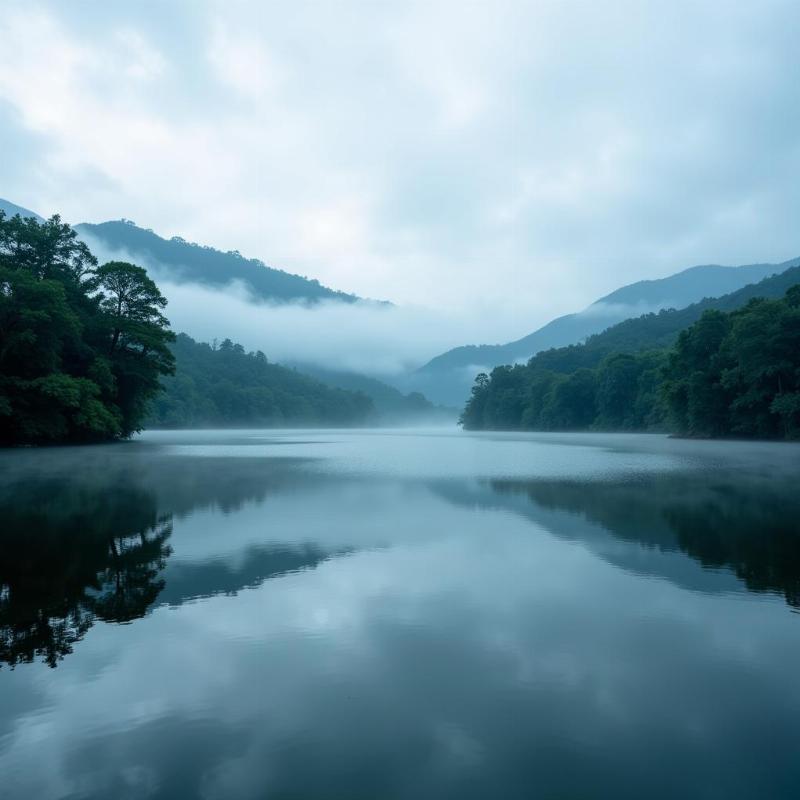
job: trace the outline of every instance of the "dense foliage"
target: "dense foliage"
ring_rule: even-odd
[[[0,444],[15,444],[92,441],[128,436],[140,428],[150,399],[158,389],[160,377],[172,372],[174,364],[168,345],[173,337],[162,311],[167,302],[142,268],[119,260],[99,266],[89,249],[57,215],[42,223],[33,218],[8,217],[0,210]]]
[[[165,427],[318,425],[344,426],[362,424],[368,421],[375,412],[371,400],[362,393],[347,391],[327,386],[315,379],[279,365],[270,363],[262,352],[247,353],[242,346],[227,339],[217,346],[199,343],[184,334],[179,334],[172,348],[177,364],[176,375],[164,381],[165,392],[155,399],[148,425]]]
[[[460,421],[468,429],[586,430],[670,430],[683,435],[800,438],[800,286],[793,286],[782,299],[753,298],[743,308],[727,312],[707,307],[700,318],[680,333],[672,348],[637,349],[635,345],[656,340],[669,334],[670,320],[685,318],[684,312],[665,312],[620,324],[582,345],[543,352],[524,365],[497,367],[489,376],[480,373]],[[610,349],[609,342],[617,342],[618,349]]]

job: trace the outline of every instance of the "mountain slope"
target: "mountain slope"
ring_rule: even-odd
[[[477,430],[541,430],[666,431],[683,436],[782,439],[800,438],[800,266],[717,299],[709,299],[680,310],[666,310],[626,321],[588,339],[585,343],[540,352],[525,364],[495,367],[489,376],[480,374],[460,419],[465,428]]]
[[[377,421],[381,424],[396,424],[446,422],[455,421],[458,414],[457,409],[436,406],[418,392],[404,394],[394,387],[380,380],[359,373],[333,370],[310,364],[296,364],[297,369],[332,387],[354,392],[360,392],[371,399],[377,414]]]
[[[0,198],[0,211],[3,211],[8,217],[12,217],[18,214],[24,218],[32,217],[39,221],[43,221],[39,215],[32,211],[23,207],[19,206],[4,199]]]
[[[524,361],[540,351],[576,343],[626,319],[640,315],[644,311],[656,311],[666,308],[683,308],[706,297],[718,297],[735,291],[747,285],[800,264],[800,257],[778,264],[757,264],[734,267],[714,265],[696,266],[662,279],[642,281],[623,287],[598,300],[582,312],[559,317],[525,337],[503,345],[472,345],[455,348],[434,358],[404,380],[401,388],[421,391],[435,402],[456,405],[464,404],[476,372],[502,364]]]
[[[217,347],[197,342],[185,334],[179,334],[171,347],[176,363],[176,374],[162,379],[164,391],[155,397],[147,427],[160,427],[251,426],[266,427],[299,426],[303,427],[363,425],[373,421],[375,410],[371,400],[362,393],[333,388],[312,377],[268,361],[262,352],[248,353],[240,346],[226,339]]]
[[[179,283],[196,283],[207,286],[222,287],[237,281],[244,284],[257,300],[281,303],[290,302],[316,303],[322,300],[332,300],[351,303],[361,300],[358,296],[331,289],[312,279],[267,266],[261,260],[244,258],[238,251],[223,252],[210,247],[188,242],[177,236],[168,240],[127,220],[120,220],[96,224],[82,223],[72,226],[94,251],[100,246],[109,256],[121,259],[131,258],[145,267],[154,279]],[[0,209],[10,217],[17,214],[43,221],[42,216],[0,197]]]
[[[314,303],[324,300],[333,300],[351,303],[360,300],[357,296],[330,289],[317,281],[267,266],[258,259],[247,259],[236,251],[226,252],[188,242],[178,236],[167,240],[128,221],[111,221],[98,224],[83,223],[74,226],[78,233],[95,249],[98,244],[107,251],[138,260],[152,273],[154,278],[179,283],[196,283],[208,286],[222,287],[236,281],[245,285],[256,299],[280,303],[298,301]]]
[[[584,343],[546,350],[538,353],[531,363],[543,369],[569,374],[580,368],[591,368],[597,366],[604,357],[612,353],[638,353],[646,350],[669,347],[674,343],[680,332],[699,320],[704,311],[712,309],[727,312],[741,308],[754,298],[778,299],[783,297],[788,289],[800,283],[800,266],[794,266],[783,272],[718,298],[708,298],[682,309],[669,309],[628,319],[588,338]]]

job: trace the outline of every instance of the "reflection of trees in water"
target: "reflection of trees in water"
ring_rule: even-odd
[[[249,547],[234,566],[221,562],[178,564],[170,575],[166,592],[164,572],[171,548],[172,521],[199,508],[214,507],[227,514],[250,502],[262,502],[273,492],[291,490],[298,480],[291,467],[301,462],[286,458],[278,465],[264,458],[174,458],[154,449],[129,446],[43,450],[0,454],[0,665],[29,662],[39,658],[54,667],[90,629],[96,619],[111,622],[129,622],[144,615],[157,601],[178,604],[192,598],[234,592],[288,572],[312,567],[337,553],[310,544]]]
[[[12,500],[6,496],[0,508],[0,653],[0,663],[16,664],[40,659],[54,667],[86,633],[96,618],[111,622],[126,622],[143,615],[165,585],[159,576],[171,551],[167,543],[172,531],[171,517],[157,515],[151,494],[130,488],[100,495],[83,487],[48,480],[17,487]]]
[[[494,481],[490,485],[497,494],[524,494],[540,508],[571,511],[601,525],[617,538],[668,551],[681,551],[701,563],[704,567],[730,569],[751,591],[780,593],[792,607],[800,608],[800,497],[795,480],[777,478],[744,480],[735,475],[682,473],[620,482],[537,481],[530,482]]]
[[[759,500],[751,497],[729,496],[702,509],[688,507],[677,504],[665,510],[665,515],[675,530],[679,547],[706,567],[731,569],[753,592],[777,592],[783,594],[788,604],[800,609],[800,502],[793,491],[781,497],[769,497]]]

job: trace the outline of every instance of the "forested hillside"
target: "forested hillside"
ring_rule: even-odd
[[[591,339],[584,345],[545,351],[523,365],[498,367],[489,375],[478,375],[461,422],[468,429],[593,430],[667,430],[690,436],[739,436],[769,438],[797,438],[800,434],[800,285],[791,286],[782,299],[769,299],[789,281],[800,282],[799,268],[714,301],[705,301],[682,311],[671,311],[627,321]]]
[[[504,364],[526,361],[532,356],[544,350],[576,344],[624,320],[637,317],[645,310],[682,309],[705,298],[719,297],[734,292],[746,286],[800,265],[800,259],[796,258],[779,264],[753,264],[736,267],[714,265],[696,266],[661,279],[640,281],[620,288],[596,301],[583,311],[558,317],[532,333],[517,340],[502,345],[470,345],[455,348],[432,359],[403,382],[403,388],[420,390],[436,402],[462,405],[468,394],[473,377],[478,370]]]
[[[312,378],[268,362],[263,353],[246,353],[242,347],[226,340],[216,347],[198,343],[184,335],[174,336],[163,313],[167,302],[143,267],[117,260],[101,265],[75,231],[56,216],[43,222],[17,215],[10,218],[0,209],[0,444],[39,444],[100,441],[127,437],[147,425],[182,427],[209,425],[356,425],[375,421],[375,409],[370,399],[361,393],[332,388]]]
[[[189,242],[177,236],[167,240],[150,230],[141,228],[129,221],[122,220],[93,224],[84,223],[74,226],[80,236],[88,239],[90,243],[97,242],[111,252],[118,251],[135,258],[146,266],[156,268],[155,278],[179,283],[186,282],[214,286],[225,286],[237,281],[246,286],[256,299],[274,302],[289,302],[298,301],[314,303],[323,300],[335,300],[350,303],[359,300],[357,296],[327,288],[318,281],[270,267],[256,258],[246,258],[237,251],[223,252],[210,247]]]
[[[347,426],[364,424],[374,419],[375,410],[372,401],[362,393],[332,388],[311,377],[270,362],[262,352],[246,352],[242,346],[227,339],[218,345],[201,344],[184,334],[179,334],[172,347],[176,365],[175,375],[164,380],[164,392],[155,399],[147,423],[149,427],[268,426]]]

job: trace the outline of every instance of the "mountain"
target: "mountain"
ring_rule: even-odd
[[[622,321],[646,312],[670,308],[683,308],[706,297],[719,297],[800,264],[800,257],[778,264],[755,264],[736,267],[713,265],[696,266],[662,279],[640,281],[620,288],[596,301],[585,310],[560,317],[521,339],[502,345],[474,345],[458,347],[436,357],[403,379],[398,388],[420,391],[435,402],[451,405],[463,405],[476,374],[498,365],[525,361],[540,351],[577,343]]]
[[[358,296],[328,288],[315,279],[311,279],[268,266],[258,259],[247,259],[237,251],[223,252],[210,247],[188,242],[179,236],[166,240],[149,229],[141,228],[131,221],[126,219],[95,224],[82,223],[72,226],[94,251],[102,248],[109,256],[124,260],[132,259],[146,268],[155,280],[183,283],[195,283],[207,286],[223,287],[235,282],[243,283],[257,300],[275,303],[300,302],[313,304],[322,300],[332,300],[349,303],[361,300]],[[0,198],[0,209],[9,216],[35,217],[40,223],[44,219],[34,212]]]
[[[788,289],[800,283],[800,264],[718,298],[706,298],[683,309],[664,309],[657,313],[650,313],[625,320],[587,339],[584,343],[540,352],[535,359],[538,365],[556,372],[570,373],[581,367],[594,367],[606,356],[614,352],[635,353],[650,349],[669,347],[674,343],[680,332],[695,323],[707,309],[730,312],[741,308],[754,298],[778,299],[783,297]]]
[[[729,312],[742,308],[753,298],[779,299],[784,296],[787,290],[800,283],[800,266],[796,266],[718,298],[707,298],[682,309],[667,309],[625,320],[587,338],[585,342],[541,351],[529,362],[533,368],[566,374],[570,374],[581,368],[594,368],[607,356],[613,353],[627,353],[634,354],[653,349],[668,348],[674,343],[680,332],[698,321],[706,310]]]
[[[312,377],[268,361],[262,352],[246,353],[243,347],[226,339],[217,347],[197,342],[185,334],[179,334],[171,347],[175,360],[176,373],[161,380],[164,391],[155,397],[146,427],[190,428],[195,427],[281,427],[356,426],[371,423],[376,411],[370,399],[362,393],[333,388]]]
[[[354,372],[330,370],[316,365],[299,363],[294,365],[298,370],[315,378],[328,386],[352,392],[359,392],[369,397],[375,408],[378,424],[422,424],[442,422],[454,422],[458,414],[458,409],[434,405],[423,395],[417,392],[406,394],[378,379]]]
[[[585,343],[540,352],[525,364],[495,367],[489,376],[479,375],[460,420],[465,428],[477,430],[540,430],[665,431],[684,436],[783,439],[800,438],[800,265],[717,299],[707,299],[683,309],[669,309],[625,321],[589,338]]]
[[[112,255],[118,253],[120,259],[132,259],[146,268],[156,280],[220,287],[226,286],[235,281],[244,284],[257,300],[282,303],[296,301],[315,303],[325,299],[351,303],[358,301],[359,297],[325,287],[316,280],[293,274],[267,266],[261,260],[244,258],[238,251],[223,252],[210,247],[188,242],[177,236],[167,240],[148,229],[144,229],[127,220],[95,224],[83,223],[73,226],[95,251],[100,246]]]
[[[12,217],[18,214],[23,218],[32,217],[41,222],[43,218],[34,212],[10,202],[4,199],[0,198],[0,211],[3,211],[8,217]]]

